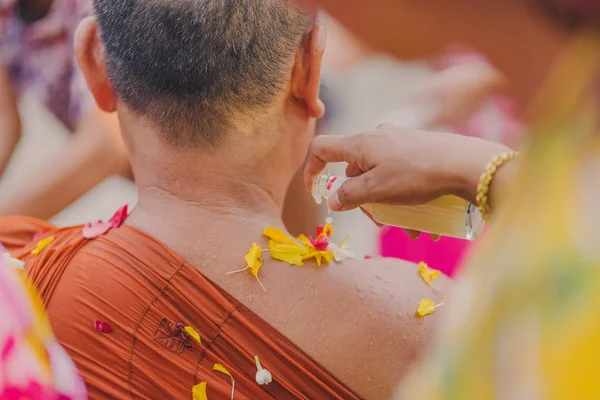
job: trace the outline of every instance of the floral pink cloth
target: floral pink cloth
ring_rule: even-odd
[[[382,256],[398,258],[414,262],[424,261],[433,268],[437,269],[451,277],[455,275],[465,253],[470,248],[471,243],[464,240],[449,238],[442,238],[436,243],[427,235],[423,235],[416,240],[411,240],[400,228],[386,227],[381,230],[380,237],[380,252]],[[484,103],[480,109],[464,126],[455,127],[456,132],[468,136],[480,137],[485,139],[510,145],[515,145],[522,127],[515,115],[510,101],[502,96],[494,94]],[[486,59],[477,54],[457,47],[440,58],[434,66],[440,71],[457,65],[468,63],[486,63]]]
[[[0,0],[0,66],[8,67],[13,85],[18,95],[31,94],[38,99],[60,120],[70,129],[74,129],[83,112],[94,103],[77,64],[73,48],[73,40],[74,32],[82,18],[91,14],[91,0],[54,0],[49,12],[43,19],[26,25],[18,15],[18,0]]]
[[[6,261],[6,257],[0,257],[0,313],[2,320],[0,324],[0,400],[82,400],[87,398],[85,384],[78,374],[74,364],[53,336],[36,293],[25,281],[24,273],[12,268]],[[0,254],[4,254],[1,246]]]

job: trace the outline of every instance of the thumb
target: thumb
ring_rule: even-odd
[[[373,181],[370,171],[356,177],[350,178],[344,182],[338,190],[332,194],[328,201],[329,208],[333,211],[344,211],[353,209],[369,202],[372,196],[373,186]]]

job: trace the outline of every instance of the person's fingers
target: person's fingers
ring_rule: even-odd
[[[375,182],[376,178],[373,177],[373,170],[359,176],[351,178],[344,182],[336,192],[332,193],[328,201],[329,208],[333,211],[344,211],[353,209],[369,202],[369,200],[373,197],[373,193],[377,186]]]
[[[311,190],[314,177],[322,171],[328,163],[335,162],[340,162],[357,163],[361,146],[356,144],[361,140],[354,135],[352,136],[334,136],[322,135],[314,138],[310,146],[304,166],[304,181],[307,191]]]
[[[417,239],[421,234],[421,232],[419,231],[408,229],[403,229],[406,234],[413,240]]]
[[[360,175],[365,172],[361,169],[355,164],[349,164],[346,169],[346,177],[355,177]]]
[[[435,240],[436,242],[440,240],[441,236],[437,234],[430,234],[430,236],[434,242]]]

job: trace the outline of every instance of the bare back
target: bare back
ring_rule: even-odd
[[[262,290],[255,278],[249,274],[233,275],[227,273],[244,267],[244,257],[253,241],[266,248],[268,241],[260,236],[268,221],[235,222],[233,218],[221,217],[219,222],[206,223],[201,235],[195,237],[191,243],[178,240],[196,229],[192,227],[162,226],[159,231],[152,232],[205,275],[269,323],[359,394],[368,399],[381,399],[390,398],[399,381],[408,368],[419,360],[429,341],[437,313],[421,318],[415,315],[420,300],[430,298],[441,303],[443,295],[430,287],[419,277],[417,265],[392,259],[347,260],[339,264],[333,263],[320,267],[310,262],[299,268],[270,258],[267,253],[259,276],[267,291]],[[151,226],[134,214],[132,222],[149,231]],[[443,288],[448,285],[443,278],[435,281],[435,287]]]

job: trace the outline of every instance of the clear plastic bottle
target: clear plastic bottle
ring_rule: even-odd
[[[470,240],[475,240],[480,236],[485,224],[477,207],[459,197],[448,195],[439,198],[423,205],[413,206],[405,206],[378,204],[366,204],[362,205],[372,216],[379,223],[433,234]],[[329,174],[323,173],[313,180],[312,194],[317,204],[321,204],[323,199],[327,199],[348,179]]]

